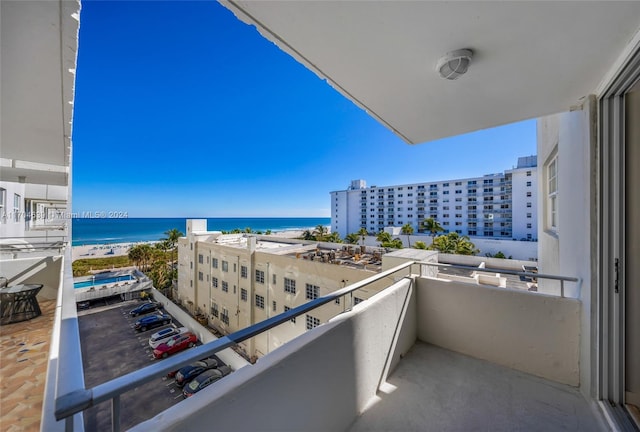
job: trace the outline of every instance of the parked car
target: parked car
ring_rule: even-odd
[[[130,315],[135,316],[136,316],[149,313],[157,310],[162,308],[162,304],[157,302],[147,302],[135,308],[129,312]]]
[[[174,324],[173,326],[162,329],[152,335],[149,339],[149,345],[153,350],[159,345],[169,340],[173,336],[185,333],[189,331],[189,328],[183,327],[177,328]]]
[[[200,360],[183,367],[175,374],[175,382],[178,387],[183,387],[184,385],[192,380],[197,376],[207,370],[216,368],[218,365],[218,361],[213,358],[205,358],[207,359]]]
[[[146,316],[135,322],[134,329],[140,332],[143,332],[149,329],[159,327],[163,325],[169,324],[171,321],[171,317],[163,314],[154,315]]]
[[[227,366],[221,366],[220,368],[208,370],[202,373],[185,385],[183,389],[183,393],[184,397],[190,397],[204,388],[208,386],[217,381],[231,372],[231,369]]]
[[[194,334],[189,332],[171,337],[169,340],[159,345],[154,349],[153,354],[156,359],[165,358],[169,355],[183,350],[187,348],[194,347],[198,340]]]

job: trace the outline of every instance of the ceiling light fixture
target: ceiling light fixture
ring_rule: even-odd
[[[469,49],[458,50],[449,52],[438,61],[436,68],[441,77],[450,80],[455,80],[465,73],[466,73],[473,57],[473,51]]]

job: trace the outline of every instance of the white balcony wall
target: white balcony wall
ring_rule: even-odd
[[[457,352],[512,368],[558,382],[575,386],[579,385],[580,303],[577,299],[553,297],[522,291],[474,285],[428,278],[418,278],[416,292],[418,313],[417,318],[418,339]]]
[[[132,431],[225,430],[303,430],[333,431],[346,430],[376,395],[377,389],[400,358],[415,343],[415,306],[411,280],[403,279],[366,302],[361,303],[350,312],[342,314],[331,321],[308,332],[260,359],[254,366],[241,369],[186,401],[172,407],[155,417],[134,427]]]
[[[38,295],[38,299],[56,300],[60,284],[63,259],[61,254],[56,256],[44,256],[28,258],[7,260],[0,261],[0,275],[8,279],[9,285],[26,284],[42,284],[43,286]]]

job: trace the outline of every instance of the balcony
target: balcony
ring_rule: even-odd
[[[323,430],[462,430],[480,424],[491,430],[535,429],[600,430],[588,404],[577,389],[578,375],[579,300],[565,297],[564,282],[572,282],[569,294],[574,295],[580,282],[574,278],[536,274],[537,278],[552,278],[560,281],[561,290],[549,295],[518,289],[476,284],[450,273],[449,265],[407,262],[391,269],[228,336],[85,391],[80,387],[68,394],[57,392],[56,409],[60,418],[112,398],[115,431],[119,428],[119,400],[124,392],[195,359],[205,357],[247,339],[340,297],[349,297],[353,292],[379,280],[389,280],[388,288],[261,358],[256,364],[244,367],[201,393],[133,427],[134,431],[176,429],[265,430]],[[496,270],[484,269],[489,285]],[[520,315],[517,321],[508,318],[516,309]],[[64,373],[77,376],[83,372],[70,369]],[[499,270],[507,274],[521,274],[515,271]],[[438,274],[434,267],[448,274]],[[248,405],[252,415],[246,415]]]

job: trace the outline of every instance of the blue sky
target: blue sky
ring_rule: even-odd
[[[82,6],[73,125],[73,211],[126,211],[130,217],[276,217],[329,216],[329,191],[346,189],[352,179],[366,179],[368,185],[387,185],[478,176],[511,168],[519,157],[536,153],[534,120],[410,147],[341,95],[216,2],[84,1]]]

